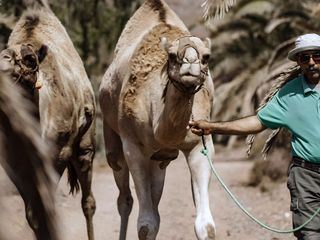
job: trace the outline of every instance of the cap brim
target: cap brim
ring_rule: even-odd
[[[299,47],[292,50],[288,53],[288,59],[294,61],[296,61],[296,57],[298,53],[305,51],[312,50],[319,50],[320,48],[320,46],[308,46],[304,47]]]

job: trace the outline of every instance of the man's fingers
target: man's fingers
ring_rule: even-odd
[[[203,134],[203,130],[202,129],[192,128],[191,127],[191,132],[197,135],[201,136]]]
[[[199,123],[196,121],[189,121],[189,127],[192,128],[192,127],[195,128],[199,128]]]

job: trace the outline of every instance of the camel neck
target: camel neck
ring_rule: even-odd
[[[39,120],[40,119],[39,108],[39,90],[34,88],[27,85],[21,84],[21,88],[23,89],[25,93],[24,95],[29,101],[31,105],[32,103],[32,114],[35,118]]]
[[[192,110],[193,100],[194,96],[188,96],[182,93],[182,92],[175,88],[173,84],[169,82],[167,86],[166,92],[164,96],[162,110],[160,113],[157,125],[155,131],[155,135],[157,140],[161,143],[167,145],[177,145],[181,143],[185,138],[187,134],[187,130],[186,127],[192,115]]]

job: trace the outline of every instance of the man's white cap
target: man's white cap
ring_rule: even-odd
[[[318,34],[312,33],[311,34],[307,34],[299,36],[296,40],[295,43],[295,48],[288,53],[288,59],[293,60],[291,61],[296,61],[296,57],[298,53],[305,51],[312,50],[320,50],[320,37]]]

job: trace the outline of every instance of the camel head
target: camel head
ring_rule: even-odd
[[[47,54],[47,46],[43,45],[38,49],[36,49],[30,44],[18,44],[20,45],[15,45],[3,50],[0,54],[0,70],[4,71],[8,69],[12,69],[11,74],[13,81],[17,83],[28,92],[33,94],[35,90],[40,88],[41,85],[38,79],[38,75],[39,65],[43,60]]]
[[[184,92],[188,94],[193,94],[200,89],[203,83],[206,79],[209,73],[208,63],[210,56],[210,39],[203,41],[197,37],[187,36],[174,41],[170,44],[166,38],[161,38],[161,45],[166,51],[168,55],[167,72],[169,79],[174,85],[177,89]]]

